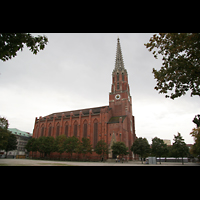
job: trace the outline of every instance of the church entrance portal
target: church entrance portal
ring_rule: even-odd
[[[117,157],[117,155],[113,153],[113,150],[112,153],[112,159],[116,159]]]

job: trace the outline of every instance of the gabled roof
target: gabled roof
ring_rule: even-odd
[[[119,116],[111,117],[108,122],[108,124],[117,123],[119,123],[119,118],[122,117],[122,122],[123,122],[127,115],[123,116]]]

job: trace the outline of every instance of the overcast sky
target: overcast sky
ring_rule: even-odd
[[[56,112],[60,112],[107,105],[109,104],[109,93],[111,89],[111,76],[114,68],[117,43],[117,38],[119,35],[125,67],[128,73],[133,113],[135,117],[135,127],[137,137],[146,137],[150,144],[152,139],[156,136],[162,139],[170,139],[172,144],[174,136],[179,131],[187,143],[194,143],[193,139],[189,134],[195,125],[192,121],[195,115],[200,113],[200,104],[199,97],[190,97],[189,93],[182,97],[174,100],[166,99],[164,94],[160,94],[154,89],[156,82],[152,73],[152,68],[160,69],[162,62],[161,58],[156,60],[144,45],[150,38],[154,34],[128,33],[87,34],[73,33],[51,33],[45,34],[41,33],[37,34],[33,33],[34,36],[41,35],[47,35],[49,42],[45,49],[34,56],[25,46],[23,52],[19,51],[16,57],[4,62],[0,60],[0,117],[6,117],[9,121],[9,128],[17,128],[23,131],[33,132],[35,117],[44,116]]]

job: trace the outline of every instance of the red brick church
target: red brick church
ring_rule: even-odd
[[[130,94],[130,89],[128,81],[128,74],[126,68],[125,70],[122,54],[119,38],[117,40],[117,47],[116,56],[115,67],[112,73],[112,80],[111,91],[109,94],[109,105],[105,106],[84,109],[55,113],[42,117],[36,118],[33,133],[33,138],[37,138],[41,136],[53,136],[54,138],[59,135],[65,134],[67,137],[76,136],[80,141],[84,136],[90,139],[93,149],[99,140],[103,140],[111,147],[114,142],[119,141],[123,141],[129,149],[129,154],[127,159],[132,160],[133,158],[133,154],[130,149],[133,143],[136,138],[135,129],[135,124],[134,117],[132,114],[132,98]],[[87,155],[92,159],[96,159],[98,155],[94,152]],[[112,150],[109,151],[108,158],[113,158]],[[35,156],[39,156],[38,152]]]

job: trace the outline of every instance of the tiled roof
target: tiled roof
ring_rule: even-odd
[[[108,124],[115,123],[119,123],[119,118],[122,117],[122,122],[123,122],[127,115],[123,116],[121,116],[111,117],[109,121],[108,120]]]
[[[31,134],[20,130],[15,128],[8,128],[9,132],[10,131],[15,135],[24,136],[28,137],[33,136]]]
[[[84,115],[89,115],[89,110],[92,109],[92,111],[94,114],[99,113],[100,113],[101,109],[103,108],[110,107],[108,106],[100,106],[102,107],[97,107],[84,109],[76,110],[62,112],[54,113],[53,113],[49,115],[45,116],[45,117],[49,116],[47,117],[53,117],[56,113],[57,117],[62,116],[63,112],[66,117],[67,116],[70,116],[70,114],[72,111],[74,116],[78,116],[80,112],[81,110],[83,114]]]

